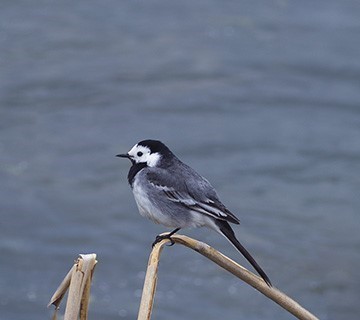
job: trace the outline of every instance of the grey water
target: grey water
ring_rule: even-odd
[[[148,256],[155,235],[168,230],[144,219],[139,215],[126,179],[130,163],[114,156],[127,151],[139,140],[150,138],[161,139],[183,160],[209,179],[228,208],[240,218],[242,225],[233,227],[238,237],[268,274],[274,285],[322,319],[359,319],[360,308],[360,2],[356,1],[174,1],[155,0],[143,1],[4,1],[0,5],[0,320],[49,319],[53,310],[45,308],[49,299],[79,253],[97,253],[98,259],[92,290],[89,319],[134,319],[137,314]],[[273,302],[196,253],[176,245],[164,249],[160,266],[158,286],[153,319],[288,319],[293,318]],[[180,231],[206,242],[251,270],[251,266],[220,236],[206,229]]]

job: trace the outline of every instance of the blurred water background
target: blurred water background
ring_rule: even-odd
[[[167,230],[140,217],[126,180],[130,162],[114,158],[116,153],[128,151],[137,141],[147,138],[161,139],[183,160],[209,179],[217,189],[223,202],[241,218],[242,225],[235,228],[237,235],[266,271],[274,284],[323,319],[358,319],[360,312],[360,195],[360,1],[354,1],[168,1],[4,1],[0,5],[0,319],[9,320],[49,319],[52,310],[45,309],[47,302],[78,254],[96,252],[99,260],[92,290],[90,319],[132,319],[136,317],[150,245],[156,234]],[[272,302],[195,253],[178,246],[164,249],[153,319],[291,319],[289,315]],[[250,269],[245,260],[220,236],[207,230],[183,230],[187,234],[207,242]]]

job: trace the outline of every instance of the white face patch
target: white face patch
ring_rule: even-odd
[[[128,153],[130,155],[131,159],[135,161],[135,163],[146,163],[150,167],[155,167],[158,163],[161,157],[162,156],[158,153],[151,153],[150,149],[147,147],[140,145],[136,144]]]

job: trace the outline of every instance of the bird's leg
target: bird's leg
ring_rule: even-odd
[[[175,242],[174,241],[171,237],[173,235],[181,229],[182,228],[177,228],[175,229],[169,233],[161,235],[157,235],[154,242],[152,243],[152,247],[153,247],[159,242],[164,239],[169,239],[171,243],[170,243],[169,247],[170,246],[174,245]]]

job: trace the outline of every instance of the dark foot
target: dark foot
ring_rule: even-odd
[[[155,240],[152,244],[152,246],[153,248],[156,244],[164,239],[168,239],[170,240],[170,244],[167,246],[171,246],[175,244],[174,240],[170,237],[178,231],[181,229],[179,228],[178,228],[167,234],[159,235],[156,236]]]
[[[164,239],[169,239],[171,243],[168,245],[170,246],[174,245],[175,242],[174,241],[169,234],[164,234],[166,235],[157,235],[154,242],[152,243],[152,247],[154,247],[157,243],[162,241]]]

